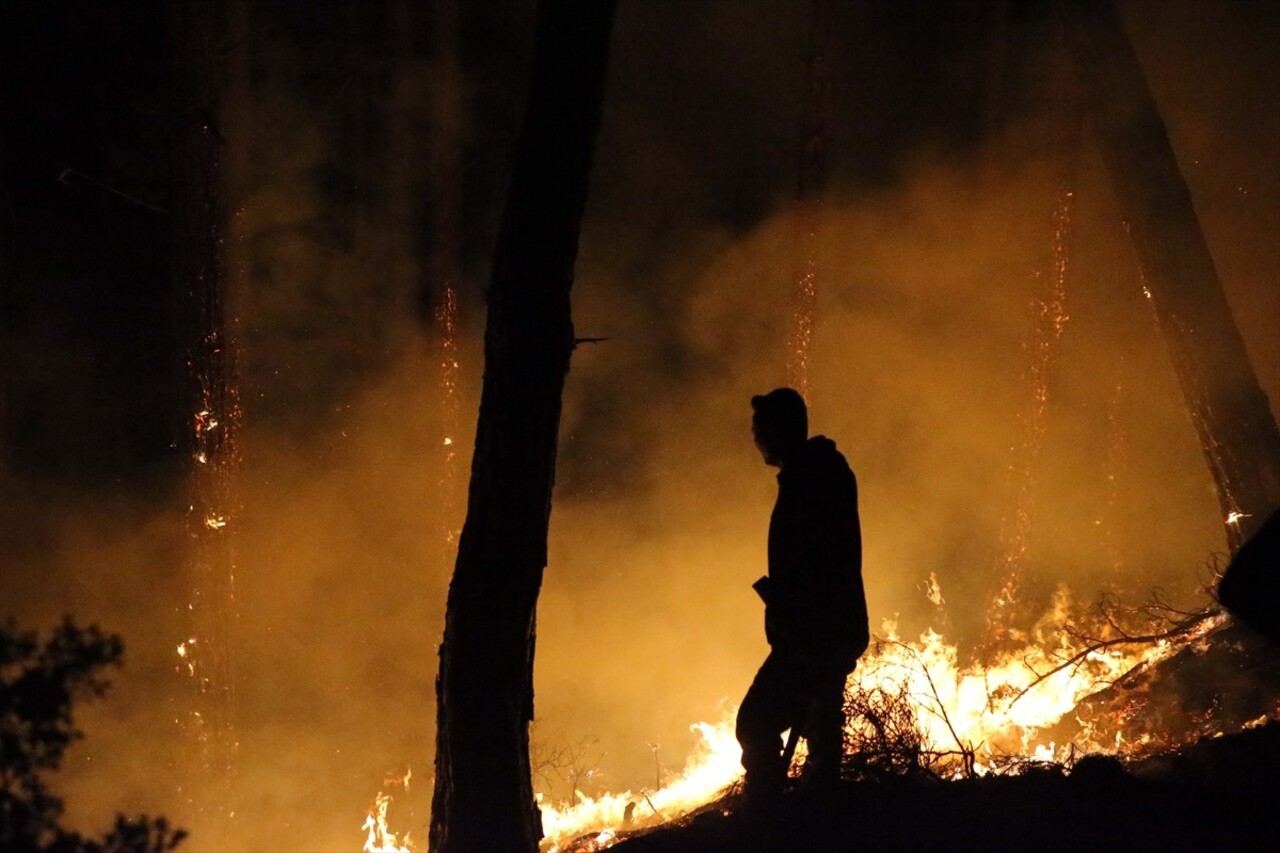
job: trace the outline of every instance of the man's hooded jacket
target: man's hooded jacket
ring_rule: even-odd
[[[797,654],[821,665],[850,671],[869,642],[867,610],[861,572],[862,554],[856,478],[832,440],[820,435],[809,439],[801,451],[778,474],[779,491],[769,527],[766,629],[769,641],[776,651]]]

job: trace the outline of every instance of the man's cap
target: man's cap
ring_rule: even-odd
[[[780,387],[766,394],[753,396],[751,400],[751,404],[756,417],[778,425],[807,432],[807,408],[803,398],[798,392],[789,387]]]

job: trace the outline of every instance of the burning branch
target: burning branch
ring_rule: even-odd
[[[1065,670],[1078,668],[1104,651],[1115,647],[1158,643],[1190,636],[1211,620],[1222,614],[1217,605],[1191,611],[1175,608],[1160,589],[1153,591],[1149,600],[1135,607],[1123,607],[1114,596],[1104,596],[1097,605],[1099,624],[1109,630],[1101,634],[1067,623],[1062,626],[1062,633],[1079,645],[1078,650],[1047,671],[1039,672],[1028,662],[1024,660],[1025,664],[1037,677],[1017,692],[1009,702],[1011,706],[1044,681]],[[1122,623],[1119,617],[1124,614],[1143,617],[1146,624],[1161,627],[1148,629],[1145,633],[1137,633]],[[1141,661],[1114,680],[1121,680],[1146,664]]]

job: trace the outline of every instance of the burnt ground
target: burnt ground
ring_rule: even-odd
[[[1125,767],[1112,758],[1083,758],[1070,774],[1057,767],[1036,768],[1018,775],[945,782],[925,776],[846,784],[819,800],[806,801],[799,795],[788,796],[771,814],[754,820],[733,813],[736,803],[732,797],[677,826],[663,827],[625,839],[614,848],[622,853],[711,853],[718,851],[1045,851],[1169,851],[1280,850],[1280,722],[1199,743],[1172,754]]]

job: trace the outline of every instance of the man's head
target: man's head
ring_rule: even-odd
[[[781,468],[787,459],[803,446],[808,436],[807,408],[803,399],[794,389],[784,387],[773,390],[767,394],[754,396],[751,401],[754,414],[752,424],[755,443],[761,453],[766,464]]]

